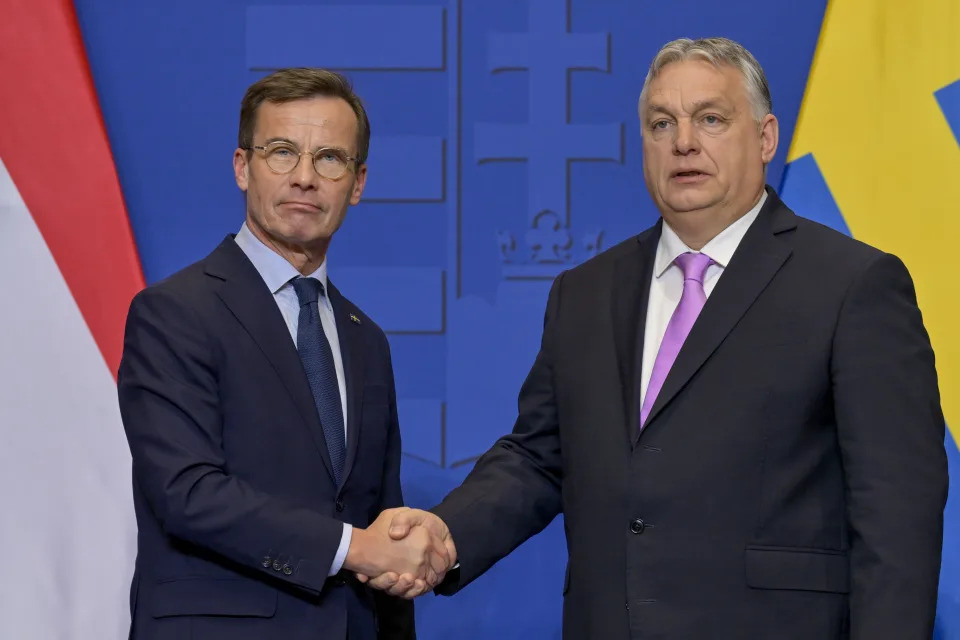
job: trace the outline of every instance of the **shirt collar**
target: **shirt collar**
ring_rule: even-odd
[[[723,268],[727,266],[742,239],[753,222],[758,216],[761,209],[767,198],[765,189],[757,204],[744,215],[727,227],[704,246],[700,251],[711,257],[716,264]],[[655,277],[659,278],[673,264],[675,259],[680,255],[687,252],[696,252],[684,243],[670,226],[664,220],[662,227],[654,268]]]
[[[254,266],[272,294],[275,294],[293,279],[302,275],[287,260],[266,245],[251,232],[245,221],[240,230],[235,237],[235,241]],[[319,267],[308,276],[318,279],[326,291],[327,287],[327,268],[326,257]]]

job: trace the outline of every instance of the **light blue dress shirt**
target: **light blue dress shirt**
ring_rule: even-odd
[[[287,260],[268,247],[255,236],[245,223],[235,237],[237,244],[253,264],[270,291],[283,317],[295,346],[297,339],[300,305],[291,280],[302,275]],[[330,344],[335,363],[344,420],[344,437],[346,443],[347,406],[346,383],[340,346],[334,313],[329,297],[325,295],[318,299],[319,313],[323,329]],[[334,575],[342,568],[352,537],[352,526],[344,522],[341,542],[329,571],[329,575]],[[308,276],[319,280],[327,291],[327,268],[325,259],[317,270]]]

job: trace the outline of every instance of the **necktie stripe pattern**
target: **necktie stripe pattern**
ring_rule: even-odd
[[[344,432],[344,421],[339,386],[331,347],[323,329],[319,313],[318,299],[325,294],[323,285],[318,279],[301,277],[292,280],[300,305],[297,335],[297,348],[314,398],[327,446],[336,483],[340,485],[346,456]]]

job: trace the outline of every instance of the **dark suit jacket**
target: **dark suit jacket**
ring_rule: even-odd
[[[344,639],[349,625],[351,640],[414,638],[412,604],[377,594],[342,574],[330,579],[327,575],[341,540],[342,521],[365,528],[382,509],[402,505],[399,472],[401,449],[389,346],[382,330],[330,285],[345,371],[348,400],[346,465],[342,487],[335,486],[319,417],[297,351],[275,301],[257,271],[230,236],[205,259],[138,294],[130,307],[118,380],[120,408],[133,459],[133,489],[138,528],[138,553],[131,593],[132,637],[138,640],[185,639]]]
[[[450,526],[462,566],[441,585],[441,592],[454,593],[563,512],[569,557],[564,588],[563,637],[568,640],[674,639],[899,640],[930,638],[935,614],[947,480],[944,434],[933,355],[906,268],[896,258],[792,213],[770,189],[768,200],[723,273],[669,373],[642,433],[638,429],[638,381],[649,286],[660,224],[558,277],[549,296],[541,349],[522,388],[514,433],[499,440],[478,462],[465,483],[434,509]]]

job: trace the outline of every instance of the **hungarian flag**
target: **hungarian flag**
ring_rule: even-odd
[[[0,639],[125,639],[129,624],[128,592],[136,546],[136,530],[132,506],[130,460],[117,403],[115,377],[121,354],[123,325],[129,302],[144,282],[73,6],[69,0],[0,0],[0,205],[0,539],[6,560],[0,579]]]

